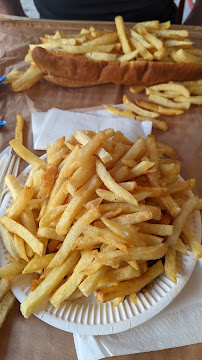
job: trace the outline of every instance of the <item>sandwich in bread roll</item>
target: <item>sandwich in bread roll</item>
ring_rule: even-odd
[[[150,61],[137,61],[137,60],[122,62],[114,61],[94,60],[81,55],[67,53],[61,50],[48,50],[38,46],[32,50],[32,58],[35,63],[44,73],[44,77],[49,81],[60,86],[73,87],[79,87],[97,85],[109,82],[117,84],[130,85],[130,86],[137,85],[149,86],[154,84],[172,81],[198,80],[202,78],[202,63],[182,63],[172,62]]]
[[[20,91],[27,90],[39,81],[42,77],[54,84],[66,87],[81,87],[92,86],[107,83],[111,83],[124,85],[148,87],[155,84],[164,83],[171,81],[186,81],[202,79],[202,49],[198,49],[194,48],[193,41],[188,38],[189,32],[184,29],[175,29],[170,25],[170,21],[159,23],[158,19],[135,24],[125,25],[123,18],[120,16],[115,17],[115,30],[98,30],[91,26],[89,29],[82,29],[79,34],[69,35],[63,35],[58,31],[53,35],[46,35],[40,38],[42,42],[41,44],[30,44],[28,53],[25,58],[25,62],[30,63],[30,67],[24,74],[16,73],[10,73],[7,79],[11,84],[14,91]]]

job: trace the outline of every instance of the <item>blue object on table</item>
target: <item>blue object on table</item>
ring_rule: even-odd
[[[7,78],[5,77],[7,76],[4,76],[0,77],[0,83]]]
[[[6,123],[6,121],[0,120],[0,128],[4,126]]]
[[[0,128],[6,124],[6,122],[2,120],[0,120]],[[5,77],[7,76],[4,76],[0,77],[0,83],[7,78]]]

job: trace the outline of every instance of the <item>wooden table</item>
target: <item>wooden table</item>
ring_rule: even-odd
[[[24,143],[31,151],[33,146],[30,116],[31,111],[46,111],[53,106],[63,109],[81,108],[106,104],[117,104],[122,102],[123,93],[127,95],[133,101],[133,97],[128,88],[129,87],[109,84],[89,88],[73,89],[60,88],[43,81],[24,93],[12,93],[10,87],[6,85],[0,85],[0,115],[8,122],[0,132],[0,152],[5,148],[14,136],[15,116],[18,112],[26,118]],[[19,304],[16,300],[15,305],[9,314],[6,322],[0,331],[0,356],[1,360],[42,359],[48,360],[76,359],[76,354],[72,334],[51,327],[32,315],[28,320],[24,319],[19,310]],[[14,69],[19,69],[24,67],[23,59],[27,52],[28,44],[39,42],[39,37],[47,33],[54,33],[57,29],[65,33],[78,33],[82,27],[94,26],[100,29],[113,28],[114,24],[106,23],[64,22],[21,19],[1,18],[0,23],[0,75],[3,75]],[[154,130],[153,133],[158,140],[169,143],[178,152],[182,170],[182,175],[185,179],[196,178],[195,194],[202,197],[202,173],[201,169],[202,157],[202,144],[201,137],[202,125],[199,107],[192,107],[184,115],[176,117],[165,118],[169,126],[169,131],[165,133],[159,130]],[[156,359],[171,360],[181,359],[188,360],[192,359],[199,360],[201,357],[202,343],[178,348],[127,356],[113,357],[118,360],[152,360]],[[190,36],[198,47],[202,47],[202,29],[198,27],[189,27]],[[21,162],[21,170],[26,166]],[[43,152],[35,151],[38,156]],[[137,96],[142,98],[142,94]]]

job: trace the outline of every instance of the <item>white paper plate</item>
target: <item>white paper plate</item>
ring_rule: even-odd
[[[72,301],[65,301],[57,310],[49,303],[45,305],[44,309],[34,314],[43,321],[55,327],[65,331],[88,335],[102,335],[113,334],[128,330],[145,322],[157,314],[167,306],[180,292],[187,282],[192,273],[196,263],[194,255],[188,250],[187,255],[178,253],[178,265],[177,284],[175,284],[164,274],[159,277],[154,281],[154,285],[144,293],[137,293],[137,305],[136,307],[128,296],[118,307],[113,307],[113,301],[103,304],[96,301],[94,295],[87,298],[83,297]],[[13,276],[13,282],[12,291],[20,303],[28,296],[31,281],[33,277],[31,274]],[[195,211],[190,218],[190,223],[198,239],[201,237],[201,221],[199,211]],[[1,266],[7,263],[6,257],[8,254],[0,240],[0,264]],[[25,182],[31,167],[29,165],[18,178],[22,186]],[[6,195],[2,207],[6,208],[10,206],[12,202],[10,195]]]

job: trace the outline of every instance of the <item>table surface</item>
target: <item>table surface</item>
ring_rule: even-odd
[[[129,87],[110,84],[102,85],[89,88],[72,89],[56,87],[42,80],[31,89],[23,93],[13,93],[8,85],[1,85],[0,92],[0,112],[1,118],[6,120],[7,124],[0,132],[0,151],[7,147],[10,140],[14,137],[15,115],[20,114],[25,117],[24,143],[31,151],[33,146],[30,116],[31,111],[46,111],[53,106],[62,109],[70,109],[83,108],[105,104],[115,104],[122,103],[122,98],[125,93],[132,101],[135,97],[129,91]],[[19,309],[19,304],[17,300],[0,332],[1,360],[40,359],[77,359],[72,334],[51,327],[32,315],[28,320],[23,318]],[[5,74],[14,69],[20,69],[25,66],[23,60],[28,48],[28,44],[40,42],[38,38],[46,33],[54,33],[57,29],[65,33],[78,33],[82,27],[94,26],[100,29],[113,28],[115,24],[107,23],[73,22],[20,19],[0,17],[0,76]],[[165,132],[154,129],[153,133],[159,141],[164,141],[171,145],[179,155],[181,166],[181,173],[184,179],[195,178],[196,182],[195,194],[202,197],[202,173],[201,169],[202,155],[202,144],[201,137],[202,123],[200,117],[200,107],[193,106],[184,115],[173,117],[162,117],[168,122],[169,130]],[[127,356],[114,357],[113,359],[122,360],[157,360],[192,359],[199,360],[201,357],[202,343],[183,347]],[[202,48],[202,27],[189,27],[190,38],[194,40],[195,45]],[[21,170],[25,167],[25,163],[21,161]],[[144,99],[144,95],[138,94],[138,98]],[[35,151],[36,155],[42,155],[41,151]]]

